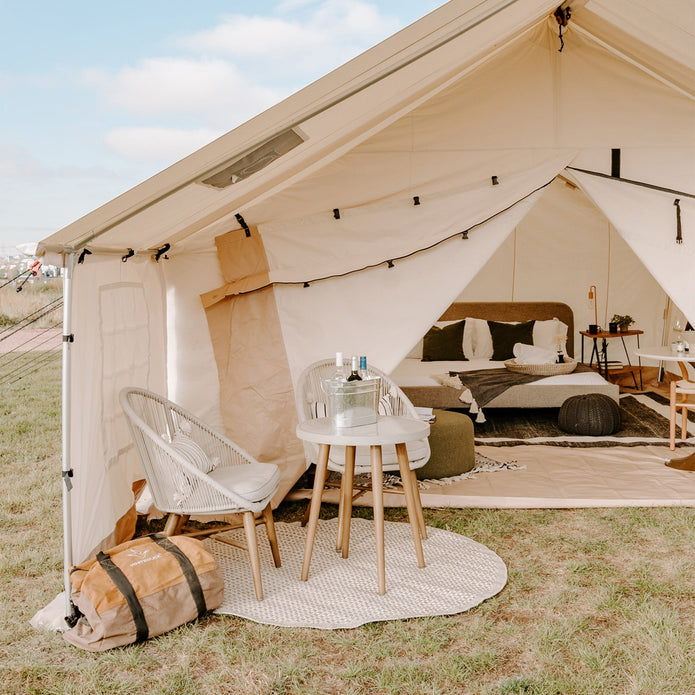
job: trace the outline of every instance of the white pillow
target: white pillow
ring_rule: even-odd
[[[556,354],[555,350],[521,343],[516,343],[513,348],[513,353],[517,364],[551,364],[556,362]]]
[[[533,332],[533,342],[534,346],[539,347],[557,352],[558,340],[562,338],[563,353],[567,356],[566,345],[568,326],[557,318],[553,319],[535,322]]]
[[[470,318],[466,318],[466,325],[464,328],[464,354],[469,359],[490,359],[494,353],[492,339],[487,321],[483,319]],[[466,334],[466,330],[470,323],[472,341],[467,346]],[[470,358],[466,352],[466,348],[473,354]]]
[[[183,432],[179,431],[174,434],[171,446],[175,450],[204,473],[208,473],[212,471],[217,463],[210,460],[202,448],[189,436]]]
[[[465,318],[465,322],[463,336],[463,353],[467,360],[471,360],[475,358],[475,348],[477,327],[475,323],[476,319],[469,318]]]

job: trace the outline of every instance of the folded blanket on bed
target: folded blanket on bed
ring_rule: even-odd
[[[472,398],[479,408],[483,408],[496,397],[511,387],[516,385],[529,383],[548,377],[537,375],[530,375],[512,372],[505,369],[492,369],[463,372],[453,372],[449,375],[458,377],[464,389],[469,390]]]
[[[513,386],[532,382],[547,378],[545,375],[530,375],[513,372],[503,369],[497,369],[476,370],[464,372],[450,372],[449,377],[457,377],[464,390],[460,397],[461,402],[471,402],[470,413],[478,413],[477,422],[486,422],[481,410],[496,397]],[[578,365],[574,372],[591,371],[587,366]]]

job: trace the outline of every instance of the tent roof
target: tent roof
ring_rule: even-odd
[[[452,0],[440,8],[230,132],[40,242],[38,253],[79,251],[82,247],[118,252],[128,248],[147,253],[168,243],[177,248],[209,246],[214,236],[239,227],[234,215],[255,206],[307,177],[393,123],[502,50],[536,26],[551,21],[558,0]],[[579,0],[572,4],[572,17],[568,31],[577,31],[692,99],[695,86],[695,61],[692,42],[695,24],[692,0]],[[261,147],[278,136],[289,133],[291,149],[251,175],[221,189],[202,182],[235,163],[253,168],[268,155]],[[249,224],[258,224],[266,219],[248,219]]]

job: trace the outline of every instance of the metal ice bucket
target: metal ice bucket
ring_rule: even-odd
[[[322,387],[328,397],[328,415],[334,420],[336,427],[353,427],[376,423],[381,381],[380,376],[359,381],[346,382],[335,379],[322,379]]]

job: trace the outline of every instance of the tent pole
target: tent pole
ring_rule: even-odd
[[[72,486],[71,451],[70,441],[71,411],[70,405],[71,397],[71,347],[73,338],[71,322],[72,316],[72,276],[75,257],[74,253],[69,253],[64,256],[63,271],[63,332],[62,355],[62,471],[63,531],[64,573],[66,620],[69,624],[75,619],[75,610],[71,598],[71,587],[69,573],[73,561],[71,507],[70,493]]]

